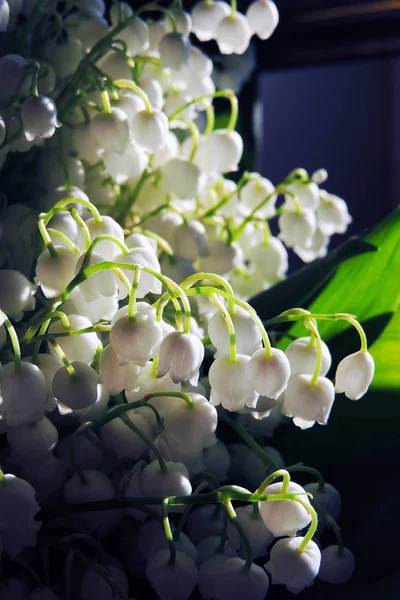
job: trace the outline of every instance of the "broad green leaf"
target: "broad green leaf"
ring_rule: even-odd
[[[253,297],[249,302],[255,309],[262,320],[267,320],[276,316],[285,310],[295,307],[301,307],[305,308],[312,299],[323,287],[335,273],[339,265],[355,256],[376,251],[375,245],[358,237],[351,237],[325,257],[303,267],[285,280],[275,285],[271,288]]]
[[[400,206],[367,236],[365,240],[379,247],[377,252],[354,257],[341,266],[329,283],[307,309],[315,313],[326,313],[347,312],[355,315],[361,323],[385,313],[394,313],[400,304]],[[346,322],[320,321],[319,326],[321,334],[325,340],[350,327]],[[301,335],[304,330],[301,324],[296,324],[289,332],[294,335]],[[347,353],[344,346],[343,354]]]
[[[400,311],[398,310],[394,315],[389,324],[376,342],[372,344],[370,351],[374,358],[375,362],[375,376],[373,382],[373,387],[381,389],[400,389]]]

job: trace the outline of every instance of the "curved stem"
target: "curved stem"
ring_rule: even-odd
[[[57,257],[58,253],[55,249],[50,236],[47,230],[43,219],[39,218],[38,223],[38,228],[44,243],[51,257]]]
[[[210,294],[209,298],[211,302],[215,305],[222,315],[227,327],[229,337],[230,360],[233,364],[237,362],[237,352],[236,335],[232,319],[228,311],[223,304],[219,300],[217,294]]]
[[[176,551],[175,544],[170,524],[168,514],[168,498],[164,498],[162,502],[162,513],[163,517],[162,518],[165,535],[169,545],[170,551],[170,555],[168,563],[168,566],[174,566],[176,559]]]
[[[282,487],[281,488],[281,493],[284,494],[288,493],[289,486],[290,482],[290,475],[288,471],[284,469],[279,469],[273,473],[266,478],[261,484],[255,493],[263,493],[266,488],[278,477],[283,477]]]
[[[10,338],[13,350],[14,358],[14,365],[15,373],[19,373],[21,369],[21,353],[20,346],[17,333],[16,333],[15,329],[8,318],[6,314],[0,309],[0,324],[2,320],[5,327]]]
[[[236,513],[230,500],[226,500],[224,503],[224,506],[232,524],[235,526],[242,541],[245,549],[246,555],[246,561],[244,567],[245,570],[249,570],[251,568],[253,561],[253,553],[251,545],[249,540],[245,533],[244,529]]]
[[[113,85],[119,88],[127,88],[135,92],[143,101],[145,105],[145,109],[147,113],[152,113],[153,111],[148,95],[144,91],[141,87],[132,81],[124,79],[118,79],[113,82]]]
[[[139,437],[143,440],[156,457],[158,461],[160,468],[161,473],[164,474],[168,473],[166,462],[158,448],[128,417],[124,414],[120,414],[119,417],[124,423],[130,429]]]

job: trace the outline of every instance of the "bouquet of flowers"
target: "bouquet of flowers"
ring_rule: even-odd
[[[345,201],[321,188],[328,176],[323,168],[310,175],[297,167],[282,182],[275,184],[253,171],[236,176],[243,151],[243,139],[235,129],[239,109],[235,89],[248,75],[250,38],[268,39],[278,24],[278,11],[272,0],[255,0],[242,15],[233,1],[203,0],[187,13],[179,0],[169,6],[153,1],[136,9],[116,0],[107,12],[103,0],[0,0],[0,30],[4,39],[0,61],[0,165],[2,212],[0,290],[0,424],[2,436],[0,496],[1,598],[109,600],[156,596],[163,600],[185,600],[197,593],[205,600],[264,599],[270,585],[281,584],[296,595],[317,578],[333,584],[349,580],[354,567],[354,555],[344,546],[337,522],[342,496],[317,470],[302,464],[286,466],[277,448],[265,445],[278,425],[290,420],[301,429],[327,424],[336,393],[357,401],[369,388],[375,369],[363,327],[355,315],[345,312],[318,312],[287,304],[288,249],[307,263],[322,265],[331,236],[344,233],[351,219]],[[319,330],[325,322],[345,322],[359,333],[359,350],[343,356],[332,372],[330,351]],[[242,55],[214,74],[212,61],[195,42],[215,40],[222,55]],[[215,99],[225,99],[231,113],[224,129],[215,128]],[[337,543],[323,548],[317,536],[331,526]],[[316,481],[303,486],[292,480],[300,470]],[[265,317],[263,306],[273,310],[272,294],[281,299],[281,309]]]

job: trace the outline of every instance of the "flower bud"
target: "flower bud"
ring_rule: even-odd
[[[144,468],[140,476],[140,484],[142,492],[144,496],[160,496],[164,497],[178,495],[190,495],[192,491],[192,487],[189,480],[189,474],[186,467],[181,463],[176,463],[168,461],[166,464],[168,469],[166,473],[162,472],[159,463],[156,459]],[[172,511],[182,512],[181,507],[176,507],[172,506],[168,509]],[[159,508],[156,511],[161,512]]]
[[[146,267],[158,273],[162,272],[160,266],[156,253],[153,249],[143,248],[133,248],[126,254],[119,254],[115,256],[114,260],[118,262]],[[137,298],[142,298],[150,292],[156,294],[160,294],[162,289],[162,284],[156,276],[146,272],[147,271],[141,271],[136,294]],[[126,287],[118,279],[119,295],[119,300],[124,299],[128,294]],[[125,270],[122,268],[123,273],[125,274],[129,282],[132,284],[134,276],[134,269]]]
[[[309,483],[303,487],[306,491],[311,493],[315,501],[335,520],[337,520],[341,512],[342,502],[341,495],[335,487],[328,483],[324,483],[323,490],[319,492],[319,486],[318,481],[314,483]],[[317,528],[320,532],[320,521]],[[321,522],[325,521],[322,517]]]
[[[148,561],[156,552],[162,550],[168,550],[168,541],[166,538],[164,529],[160,521],[150,519],[140,526],[138,537],[140,552]],[[176,550],[185,554],[195,561],[197,557],[197,552],[196,548],[191,541],[188,536],[181,532],[178,539],[175,542]],[[171,525],[172,532],[174,532],[174,526]]]
[[[350,550],[344,547],[342,553],[337,545],[331,545],[322,550],[321,557],[321,565],[318,574],[318,579],[325,582],[333,584],[339,584],[347,582],[352,575],[355,565],[355,560],[354,556]]]
[[[295,182],[286,186],[285,190],[291,194],[285,194],[285,207],[294,210],[296,206],[293,196],[296,198],[301,208],[308,210],[315,211],[318,207],[320,203],[320,197],[318,185],[314,182],[306,183],[301,183]]]
[[[159,600],[187,600],[189,599],[196,585],[198,578],[198,571],[196,566],[192,559],[184,553],[179,551],[176,552],[176,558],[174,564],[169,564],[170,553],[169,550],[159,550],[149,560],[146,567],[146,576],[157,593]]]
[[[254,513],[253,505],[239,506],[236,510],[239,522],[242,526],[251,545],[254,559],[265,555],[266,549],[274,540],[274,536],[266,526],[259,512]],[[235,550],[239,552],[241,543],[241,539],[236,527],[232,523],[228,523],[227,533],[230,544]]]
[[[335,378],[335,391],[339,393],[344,393],[350,400],[358,400],[366,393],[374,375],[374,359],[368,351],[361,350],[349,355],[342,359],[338,365]]]
[[[191,199],[198,195],[201,190],[204,178],[198,166],[191,162],[177,158],[171,158],[162,166],[162,178],[161,185],[163,190],[168,194],[176,195],[179,199]]]
[[[352,219],[349,214],[346,202],[342,199],[332,194],[324,193],[321,199],[321,203],[317,212],[317,217],[318,225],[323,234],[327,236],[331,236],[336,233],[345,233],[349,224],[351,223]]]
[[[285,353],[276,348],[272,348],[272,356],[267,356],[264,349],[260,349],[253,354],[246,368],[246,376],[247,380],[259,394],[276,400],[286,388],[290,375],[290,365]]]
[[[165,337],[161,343],[159,352],[160,356],[158,366],[158,376],[162,377],[168,373],[174,383],[189,380],[192,385],[197,385],[199,374],[199,370],[204,357],[204,347],[200,339],[193,334],[177,331],[173,331]]]
[[[100,222],[95,220],[93,217],[86,220],[86,224],[93,239],[102,235],[110,235],[116,238],[121,242],[125,241],[122,227],[112,218],[109,216],[102,216]],[[114,241],[102,240],[96,246],[96,253],[104,257],[104,260],[111,260],[120,253],[120,248]]]
[[[324,377],[318,377],[316,384],[310,384],[313,376],[302,374],[296,374],[291,376],[284,394],[282,411],[285,415],[293,417],[293,423],[302,429],[306,429],[314,425],[315,421],[326,426],[335,397],[335,392],[334,387],[331,381]]]
[[[270,0],[257,0],[251,4],[247,10],[246,15],[250,28],[260,39],[265,40],[269,38],[277,27],[279,20],[279,14],[275,3]]]
[[[243,141],[241,136],[235,131],[229,132],[223,129],[214,131],[206,138],[200,142],[196,159],[201,169],[209,173],[226,173],[238,170],[238,163],[240,162],[243,152]]]
[[[149,48],[149,31],[148,26],[144,21],[139,18],[136,18],[127,22],[123,30],[118,33],[118,38],[124,41],[127,47],[127,54],[133,57],[143,53]]]
[[[185,530],[192,541],[196,544],[207,537],[214,536],[221,536],[224,529],[224,525],[223,510],[221,506],[209,505],[203,505],[193,509],[190,513],[186,523],[186,528]]]
[[[274,283],[284,278],[288,269],[288,254],[286,248],[278,238],[270,236],[265,242],[253,246],[245,252],[246,258],[250,260],[254,265],[258,277],[262,276],[268,283]]]
[[[132,430],[131,430],[125,422],[118,418],[110,421],[101,427],[101,438],[105,446],[113,450],[117,458],[129,457],[135,460],[139,459],[147,451],[147,443]],[[136,414],[133,410],[126,413],[127,418],[148,438],[152,438],[150,423],[140,414]]]
[[[46,248],[40,255],[37,261],[35,282],[41,286],[43,292],[47,298],[54,298],[63,292],[75,276],[75,266],[77,262],[77,256],[68,248],[58,245],[54,247],[57,253],[54,257]]]
[[[259,507],[262,518],[267,528],[272,532],[275,537],[288,536],[292,536],[305,527],[311,522],[311,517],[309,513],[300,503],[293,500],[281,500],[277,501],[265,501],[259,502]],[[310,504],[308,497],[302,487],[294,482],[290,480],[288,491],[289,494],[300,494],[300,499],[307,504]],[[282,493],[282,483],[271,483],[263,492],[264,495],[278,494]]]
[[[38,138],[50,138],[55,133],[55,129],[61,126],[57,119],[57,111],[55,103],[51,98],[44,96],[31,96],[22,103],[21,108],[21,116],[26,139],[30,142],[34,141]]]
[[[213,557],[217,555],[228,556],[233,557],[237,555],[236,551],[227,543],[224,547],[222,551],[219,551],[219,547],[221,542],[221,536],[211,536],[201,540],[197,545],[197,556],[196,563],[199,568],[204,562]]]
[[[309,587],[313,582],[318,573],[321,561],[321,553],[317,545],[311,539],[305,550],[300,553],[298,549],[304,538],[302,537],[295,537],[293,538],[285,538],[277,541],[270,553],[270,559],[266,566],[267,571],[271,574],[272,584],[281,584],[285,585],[288,591],[297,594],[302,591],[305,587]]]

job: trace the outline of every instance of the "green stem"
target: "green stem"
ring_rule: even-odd
[[[140,86],[131,81],[123,79],[113,81],[113,85],[119,88],[127,88],[135,92],[143,101],[145,105],[145,109],[147,113],[152,113],[153,111],[152,107],[147,94],[144,92]]]
[[[166,463],[166,462],[158,448],[128,417],[124,414],[120,414],[119,417],[124,423],[130,429],[139,437],[143,440],[156,457],[158,461],[160,468],[161,473],[165,475],[169,472]]]
[[[128,317],[130,321],[135,321],[135,315],[137,310],[136,299],[136,295],[140,277],[141,271],[141,267],[137,264],[136,267],[130,293],[128,307]]]
[[[39,217],[38,224],[38,228],[44,243],[51,257],[57,257],[58,253],[54,247],[50,236],[47,230],[43,219]]]
[[[288,471],[284,469],[279,469],[270,475],[264,480],[256,491],[256,493],[263,493],[266,488],[276,479],[281,476],[283,479],[281,490],[282,494],[288,493],[290,482],[290,475]]]
[[[291,473],[296,471],[309,473],[315,476],[318,481],[318,493],[323,493],[324,491],[325,481],[323,476],[321,472],[314,468],[306,466],[301,463],[288,467],[287,466],[287,471]]]
[[[237,352],[236,335],[232,319],[228,311],[223,304],[219,300],[217,294],[210,294],[209,298],[211,302],[215,305],[220,312],[226,324],[229,336],[229,350],[230,360],[233,364],[237,362]]]
[[[153,393],[148,394],[150,395],[145,396],[145,400],[151,400],[151,398],[164,397],[172,397],[179,398],[185,401],[185,402],[189,408],[193,408],[194,404],[194,403],[190,395],[185,393],[179,392],[155,392]]]
[[[317,514],[315,510],[311,505],[307,503],[301,498],[297,497],[298,498],[293,499],[304,507],[303,508],[311,515],[311,524],[308,531],[303,540],[299,546],[297,550],[300,553],[304,552],[306,549],[310,540],[311,540],[316,531],[318,524],[318,519]]]
[[[175,563],[176,559],[176,549],[174,540],[169,520],[168,513],[168,498],[164,498],[162,502],[162,513],[163,517],[162,518],[165,535],[169,545],[170,551],[170,555],[168,563],[168,566],[172,567]]]
[[[48,231],[49,237],[51,235],[63,241],[72,252],[79,257],[80,257],[81,253],[77,246],[63,233],[60,231],[51,228],[47,228],[47,233]]]
[[[112,109],[109,96],[107,90],[102,90],[101,93],[101,97],[103,104],[103,109],[105,114],[112,114]]]
[[[242,541],[245,549],[246,555],[246,561],[244,567],[245,570],[250,570],[253,562],[253,553],[251,545],[249,540],[245,533],[244,529],[236,513],[230,500],[226,500],[224,503],[224,506],[232,524],[235,526]]]

